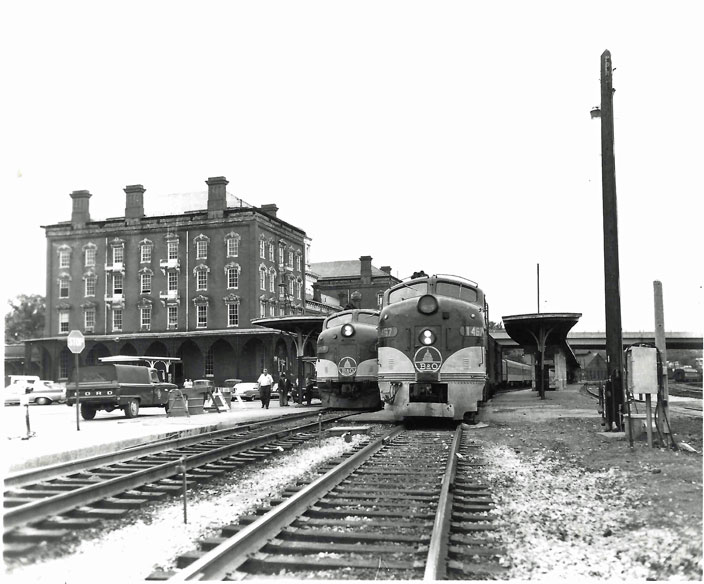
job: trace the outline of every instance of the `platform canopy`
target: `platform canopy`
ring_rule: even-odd
[[[323,315],[307,315],[305,316],[288,316],[254,319],[250,322],[254,325],[265,327],[285,332],[300,334],[305,337],[314,334],[319,334],[322,330],[322,325],[326,317]]]
[[[566,341],[567,335],[571,329],[578,321],[582,314],[578,313],[536,313],[501,317],[507,334],[527,351],[532,352],[543,350],[549,345],[567,347],[569,356],[573,354]]]

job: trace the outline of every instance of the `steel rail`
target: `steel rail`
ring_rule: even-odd
[[[457,457],[463,434],[461,423],[456,429],[452,444],[448,454],[448,459],[438,502],[431,538],[429,545],[423,580],[428,581],[444,580],[447,576],[447,546],[452,513],[453,496],[452,492],[457,468]]]
[[[52,515],[60,514],[101,500],[147,484],[179,474],[181,462],[177,460],[163,463],[147,469],[136,471],[95,484],[82,487],[44,499],[9,508],[3,515],[5,533],[16,528]],[[274,432],[232,444],[219,447],[211,451],[185,456],[183,463],[187,471],[267,443],[273,439],[280,438],[318,427],[318,421],[308,424]],[[351,415],[345,414],[328,419],[323,423],[331,423]]]
[[[245,431],[267,423],[291,420],[295,420],[317,414],[318,412],[294,414],[272,420],[272,419],[214,431],[210,433],[203,433],[153,442],[123,449],[117,452],[96,455],[69,462],[64,462],[39,468],[22,471],[7,475],[4,479],[4,489],[20,488],[27,485],[108,465],[165,451],[171,449],[175,449],[210,440],[214,440],[230,436],[235,432]]]
[[[302,489],[251,524],[245,527],[235,535],[208,552],[200,558],[171,577],[169,581],[204,580],[222,580],[228,572],[235,570],[247,560],[247,556],[261,548],[268,539],[272,538],[309,508],[318,499],[337,485],[384,446],[390,440],[405,429],[401,424],[389,430],[386,434],[368,445]]]

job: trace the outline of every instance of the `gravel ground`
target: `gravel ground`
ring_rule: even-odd
[[[111,521],[103,528],[78,532],[57,551],[55,545],[45,558],[28,565],[6,567],[6,582],[29,582],[38,583],[127,582],[142,581],[156,569],[171,569],[176,556],[194,550],[196,541],[205,537],[219,535],[219,528],[229,524],[280,494],[288,486],[309,475],[316,466],[329,459],[338,457],[366,439],[361,435],[353,435],[349,443],[339,437],[325,438],[319,448],[316,441],[297,449],[294,453],[272,457],[241,471],[237,471],[190,490],[187,509],[188,523],[183,524],[183,506],[181,498],[171,498],[164,502],[149,505],[121,521]]]
[[[648,448],[644,442],[636,442],[632,451],[626,441],[613,441],[600,436],[600,427],[590,420],[560,419],[547,424],[498,424],[474,431],[475,440],[488,446],[488,473],[497,501],[496,517],[507,552],[508,579],[533,580],[576,578],[583,580],[702,580],[702,454]],[[701,451],[701,419],[672,419],[679,440],[686,438]]]

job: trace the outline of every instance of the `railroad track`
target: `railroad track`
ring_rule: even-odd
[[[272,576],[290,579],[316,578],[365,580],[382,579],[472,579],[493,578],[504,570],[498,562],[503,552],[495,536],[491,513],[493,506],[489,488],[481,482],[483,462],[480,447],[463,435],[463,429],[410,431],[398,425],[378,439],[359,447],[343,459],[335,462],[310,484],[285,492],[286,498],[221,530],[221,536],[202,541],[199,549],[178,558],[175,572],[157,572],[148,576],[149,580],[230,580]]]
[[[182,480],[179,476],[185,472],[189,482],[201,482],[268,456],[288,450],[314,437],[317,430],[352,414],[318,412],[298,414],[217,431],[140,446],[108,454],[8,475],[5,479],[4,506],[4,557],[9,558],[24,556],[41,542],[62,539],[72,530],[93,527],[104,519],[119,518],[137,506],[182,492]]]

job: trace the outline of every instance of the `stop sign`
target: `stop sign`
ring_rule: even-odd
[[[67,338],[67,343],[68,347],[71,352],[76,354],[80,353],[85,347],[85,339],[83,334],[78,330],[72,330],[69,334]]]

